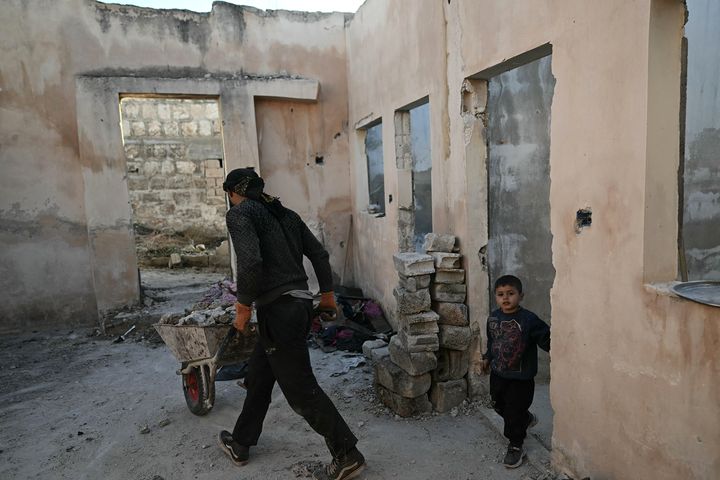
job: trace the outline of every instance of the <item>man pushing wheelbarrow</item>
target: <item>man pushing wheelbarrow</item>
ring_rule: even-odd
[[[337,314],[328,254],[297,213],[283,206],[279,200],[264,193],[264,182],[251,167],[230,171],[223,185],[231,204],[226,220],[237,259],[237,295],[235,327],[242,335],[247,333],[253,302],[256,308],[258,321],[258,342],[250,358],[246,379],[247,393],[243,407],[232,432],[221,430],[219,437],[221,447],[238,466],[248,463],[250,447],[256,445],[262,430],[262,425],[270,404],[273,387],[276,381],[291,407],[302,416],[315,431],[324,437],[332,457],[331,463],[315,472],[313,478],[338,480],[356,477],[365,466],[364,456],[356,448],[357,439],[332,402],[318,384],[312,370],[306,341],[313,315],[312,294],[308,289],[307,278],[303,265],[303,255],[310,259],[318,279],[321,295],[319,310],[330,317]]]

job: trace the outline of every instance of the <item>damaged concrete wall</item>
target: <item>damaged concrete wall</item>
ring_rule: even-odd
[[[398,176],[401,171],[396,160],[394,121],[396,112],[428,96],[430,115],[430,138],[432,165],[442,165],[447,155],[447,132],[444,21],[441,3],[433,0],[404,1],[368,1],[358,10],[350,24],[347,33],[350,146],[352,159],[353,245],[356,282],[369,296],[379,299],[389,316],[396,310],[392,290],[397,283],[397,275],[393,266],[392,255],[399,251],[398,228],[399,200],[404,194],[398,191]],[[369,200],[363,128],[382,119],[384,170],[385,217],[378,217],[366,211]],[[445,232],[454,220],[445,207],[442,176],[449,174],[448,168],[432,168],[433,232]]]
[[[677,192],[680,44],[684,14],[682,2],[665,0],[648,2],[523,2],[521,11],[500,1],[452,2],[448,7],[448,38],[462,42],[457,52],[450,50],[449,87],[451,109],[463,79],[545,44],[552,44],[552,69],[556,82],[552,108],[550,152],[550,198],[553,265],[556,272],[551,294],[553,320],[551,401],[554,410],[553,455],[557,466],[583,478],[715,478],[720,470],[718,417],[714,414],[720,393],[720,358],[716,354],[720,325],[710,319],[717,314],[711,309],[646,290],[644,281],[674,281],[676,269]],[[451,110],[452,153],[461,152],[465,136],[462,115]],[[575,223],[577,209],[592,208],[593,224],[577,233]],[[713,418],[704,425],[690,419],[690,410]],[[689,406],[678,416],[678,406]],[[670,426],[664,419],[674,417]]]
[[[707,279],[720,280],[720,56],[712,46],[720,45],[720,3],[712,0],[688,0],[688,21],[684,29],[688,44],[687,61],[687,88],[684,181],[684,222],[683,226],[684,246],[686,251],[689,280]]]
[[[715,309],[681,300],[649,282],[674,281],[677,268],[677,169],[679,164],[680,50],[684,16],[683,2],[677,0],[580,2],[543,0],[511,3],[498,0],[424,2],[368,0],[355,16],[348,30],[350,124],[360,126],[382,116],[385,140],[395,138],[390,115],[429,90],[433,154],[433,231],[458,234],[464,251],[471,322],[484,324],[488,310],[486,141],[485,116],[487,93],[483,79],[529,61],[526,54],[544,46],[552,46],[552,73],[555,78],[550,145],[550,224],[552,235],[552,264],[556,271],[551,293],[553,324],[551,400],[555,411],[553,449],[555,465],[579,478],[716,478],[720,472],[720,419],[715,413],[720,397],[720,326]],[[362,287],[388,305],[395,278],[388,255],[380,261],[379,252],[397,252],[397,207],[389,203],[386,217],[378,220],[361,211],[367,203],[363,148],[351,135],[353,211],[357,219],[355,264],[363,272]],[[398,181],[392,145],[385,145],[386,197],[397,194]],[[592,226],[577,230],[575,223],[578,209],[592,210]]]
[[[1,179],[0,218],[4,248],[0,254],[2,331],[47,325],[94,324],[100,312],[135,301],[139,294],[128,197],[117,104],[120,93],[204,94],[219,97],[226,136],[224,144],[227,168],[263,164],[256,131],[255,97],[292,98],[318,102],[308,110],[306,121],[313,125],[294,124],[296,132],[310,127],[315,133],[310,150],[324,157],[327,178],[305,171],[306,181],[323,186],[309,189],[304,218],[320,224],[335,272],[343,270],[349,225],[347,202],[337,202],[348,192],[347,133],[347,88],[345,62],[345,15],[262,11],[218,2],[207,15],[183,11],[162,11],[77,0],[63,2],[15,0],[3,3],[0,18],[5,26],[0,32],[0,107]],[[293,155],[310,141],[297,134]],[[277,137],[285,141],[284,125],[277,125]]]

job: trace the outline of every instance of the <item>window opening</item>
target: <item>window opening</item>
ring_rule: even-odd
[[[367,161],[368,181],[369,201],[368,212],[381,215],[385,215],[384,182],[384,170],[382,132],[382,122],[378,123],[366,129],[365,142],[365,152]]]

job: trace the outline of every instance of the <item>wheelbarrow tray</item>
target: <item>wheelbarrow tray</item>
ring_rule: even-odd
[[[205,326],[187,325],[155,324],[154,327],[177,360],[183,363],[210,358],[217,353],[222,342],[232,327],[231,325],[209,325]],[[257,336],[254,334],[249,336],[241,335],[235,335],[223,352],[219,361],[223,364],[243,361],[248,359],[257,341]]]

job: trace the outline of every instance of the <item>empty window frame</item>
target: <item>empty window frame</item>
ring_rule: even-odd
[[[368,213],[385,215],[384,170],[382,132],[382,122],[378,122],[367,128],[366,127],[365,143],[365,152],[367,164],[369,200]]]
[[[421,251],[425,235],[432,232],[432,200],[431,177],[432,163],[430,141],[430,107],[428,101],[409,110],[410,122],[410,145],[412,158],[413,184],[414,228],[414,242],[416,251]]]

